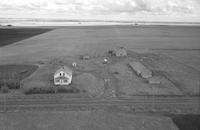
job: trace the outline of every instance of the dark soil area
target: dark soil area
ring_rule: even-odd
[[[37,70],[38,66],[34,65],[0,65],[0,77],[1,79],[5,79],[12,78],[12,76],[16,76],[16,75],[20,77],[17,77],[21,80],[29,76],[34,72]]]
[[[31,75],[38,67],[39,66],[31,65],[0,65],[0,92],[4,93],[8,93],[10,89],[19,89],[21,85],[21,80]]]
[[[172,115],[171,117],[173,121],[177,126],[180,130],[200,130],[200,115]]]
[[[11,44],[18,41],[23,40],[30,37],[44,33],[49,31],[52,29],[48,29],[34,28],[9,28],[11,29],[5,28],[1,28],[0,31],[0,47]]]

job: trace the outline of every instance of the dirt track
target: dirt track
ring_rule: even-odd
[[[178,113],[193,113],[198,114],[200,113],[199,108],[200,104],[199,103],[199,97],[193,96],[194,97],[174,96],[136,96],[131,99],[114,99],[116,98],[108,99],[77,99],[59,98],[59,95],[55,98],[47,98],[40,96],[39,97],[35,99],[30,97],[24,98],[23,99],[17,98],[1,98],[0,103],[0,111],[2,112],[19,111],[40,110],[83,110],[98,109],[112,107],[126,107],[130,110],[138,111],[143,112],[141,111],[147,112],[151,111],[156,112]]]

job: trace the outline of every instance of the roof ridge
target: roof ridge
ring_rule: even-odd
[[[72,74],[72,69],[66,66],[61,66],[63,67],[59,67],[59,69],[56,69],[58,70],[54,73],[56,74],[60,72],[61,71],[66,71],[66,73],[71,74]]]

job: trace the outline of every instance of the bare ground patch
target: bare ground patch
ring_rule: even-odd
[[[178,62],[178,61],[171,58],[167,56],[160,54],[145,54],[145,57],[142,62],[151,69],[154,73],[161,72],[164,77],[170,81],[180,90],[185,94],[188,95],[199,95],[200,93],[200,74],[199,72],[183,63]]]
[[[123,95],[131,96],[132,95],[181,95],[182,93],[168,80],[163,77],[161,80],[161,84],[156,85],[148,84],[147,81],[137,76],[126,63],[120,63],[120,62],[115,64],[110,67],[110,72],[114,75],[117,80],[117,84],[119,89],[119,93]]]

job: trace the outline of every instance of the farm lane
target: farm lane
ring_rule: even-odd
[[[199,100],[199,96],[185,97],[181,97],[175,96],[169,97],[156,96],[158,97],[150,96],[146,96],[148,97],[142,96],[137,96],[131,99],[111,99],[107,100],[97,99],[61,99],[57,98],[53,99],[33,99],[29,98],[22,100],[13,99],[11,98],[4,100],[1,97],[0,102],[0,111],[2,112],[9,111],[32,110],[59,109],[72,108],[81,109],[82,107],[95,108],[102,108],[116,106],[132,106],[134,108],[148,107],[150,111],[150,109],[159,108],[159,109],[170,108],[180,108],[186,110],[195,108],[199,108],[200,105]],[[196,113],[200,113],[200,111],[198,110],[194,112]]]

